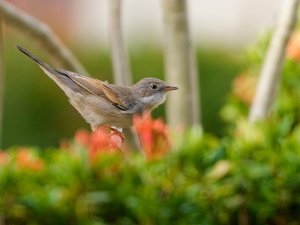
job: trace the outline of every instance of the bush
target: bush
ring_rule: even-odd
[[[178,136],[176,146],[164,156],[148,159],[138,152],[124,153],[117,151],[100,151],[94,158],[90,158],[90,149],[78,143],[78,137],[66,150],[9,149],[6,153],[2,152],[0,158],[0,207],[3,224],[299,224],[300,198],[300,168],[299,127],[287,135],[275,124],[250,125],[241,122],[236,137],[219,140],[194,130]]]

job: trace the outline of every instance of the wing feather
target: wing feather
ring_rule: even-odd
[[[109,84],[106,82],[92,78],[88,77],[72,72],[60,69],[61,70],[57,70],[57,72],[62,73],[66,75],[76,83],[83,88],[92,94],[100,97],[105,98],[111,102],[113,106],[119,109],[125,111],[129,109],[126,106],[126,101],[122,101],[124,100],[124,95],[130,95],[131,93],[128,89],[123,87],[114,88],[112,87],[116,85]],[[123,94],[120,93],[121,89]]]

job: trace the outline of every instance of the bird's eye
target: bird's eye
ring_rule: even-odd
[[[159,87],[155,84],[152,84],[151,87],[151,89],[155,90]]]

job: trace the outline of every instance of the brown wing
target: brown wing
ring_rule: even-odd
[[[102,84],[102,90],[107,97],[113,102],[117,103],[118,104],[123,104],[119,96],[119,94],[106,84]]]
[[[102,90],[106,96],[111,101],[112,101],[114,106],[124,111],[128,110],[132,102],[132,94],[130,90],[126,87],[118,86],[115,85],[102,83]]]
[[[106,83],[100,80],[88,77],[72,72],[60,69],[61,70],[57,70],[57,72],[62,73],[66,75],[76,83],[83,88],[92,94],[96,95],[100,97],[105,98],[111,102],[114,106],[120,109],[125,111],[128,110],[127,105],[125,100],[124,95],[128,96],[132,93],[124,87],[117,86],[110,84]]]
[[[105,94],[104,93],[102,90],[102,83],[104,83],[100,80],[99,80],[81,75],[70,71],[62,70],[64,69],[60,69],[55,71],[69,77],[72,80],[80,86],[92,94],[96,95],[100,97],[104,97]]]

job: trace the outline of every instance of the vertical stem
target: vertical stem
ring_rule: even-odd
[[[256,93],[253,104],[250,111],[249,120],[250,122],[254,122],[260,119],[266,118],[271,108],[272,104],[274,100],[283,63],[286,46],[289,38],[293,30],[297,20],[297,11],[299,3],[299,0],[286,0],[282,2],[282,9],[275,32],[273,36],[268,50],[265,59],[261,72],[259,79]]]
[[[112,58],[113,68],[115,83],[119,85],[130,85],[132,82],[132,78],[128,56],[124,44],[122,28],[122,0],[108,0],[109,8],[109,25],[111,45],[111,52]]]
[[[198,75],[195,58],[195,55],[192,47],[188,24],[188,15],[187,11],[186,0],[162,0],[164,19],[164,23],[165,31],[164,35],[165,39],[165,69],[166,79],[168,83],[172,83],[178,86],[179,90],[171,94],[168,99],[167,106],[167,118],[169,123],[174,126],[179,124],[192,125],[199,125],[200,116],[199,107],[199,96]]]
[[[201,121],[200,98],[200,92],[199,79],[198,75],[199,73],[197,66],[196,58],[194,50],[191,46],[190,48],[191,62],[190,68],[191,66],[190,83],[191,88],[192,108],[192,117],[193,115],[192,121],[194,126],[200,126],[202,125]]]
[[[111,55],[112,59],[113,69],[114,82],[118,85],[124,85],[128,86],[132,84],[132,75],[128,55],[124,45],[124,42],[122,26],[122,0],[108,0],[109,10],[109,29],[111,45]],[[137,143],[133,134],[132,130],[128,129],[123,129],[127,139],[128,144],[136,147]]]
[[[3,24],[2,17],[0,14],[0,149],[3,144],[2,142],[3,134],[3,123],[4,105],[4,65],[3,42]]]

